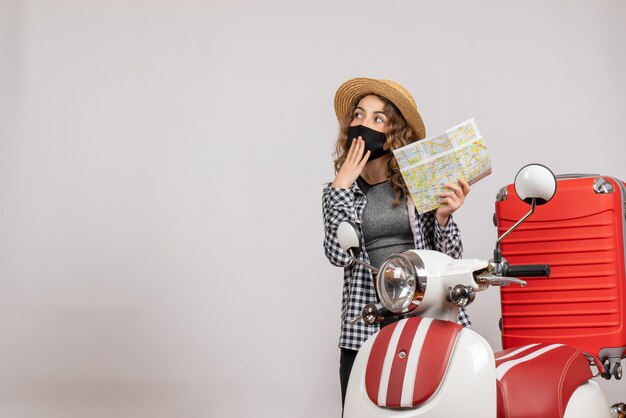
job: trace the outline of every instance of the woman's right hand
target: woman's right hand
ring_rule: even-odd
[[[361,136],[357,138],[353,139],[345,160],[338,172],[331,186],[335,188],[350,188],[359,176],[368,160],[371,153],[369,150],[364,154],[365,143]]]

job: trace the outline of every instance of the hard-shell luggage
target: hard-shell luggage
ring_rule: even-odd
[[[626,190],[622,181],[607,176],[589,175],[557,175],[557,190],[553,199],[545,205],[537,206],[535,213],[523,224],[502,241],[501,248],[503,255],[510,264],[551,264],[550,278],[524,278],[528,283],[527,287],[511,286],[501,288],[502,330],[503,349],[535,343],[562,343],[577,347],[594,357],[605,377],[621,378],[621,361],[626,349],[626,291],[624,227]],[[495,218],[499,236],[530,210],[530,206],[518,199],[511,184],[498,193]]]

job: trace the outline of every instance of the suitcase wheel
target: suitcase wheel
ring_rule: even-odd
[[[623,375],[623,370],[620,362],[611,362],[607,360],[604,364],[604,366],[606,373],[601,374],[604,379],[610,380],[612,376],[617,380],[621,380]]]

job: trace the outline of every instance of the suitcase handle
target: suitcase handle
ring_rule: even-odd
[[[505,276],[522,277],[550,277],[550,264],[538,264],[536,265],[521,265],[509,266],[505,269],[504,274]]]
[[[569,173],[567,174],[561,174],[554,176],[558,179],[579,178],[595,177],[599,177],[601,175],[597,174],[593,174],[575,173]]]

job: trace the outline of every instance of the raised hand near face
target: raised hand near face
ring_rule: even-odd
[[[359,176],[368,160],[370,155],[370,151],[364,153],[365,143],[363,139],[360,137],[353,139],[345,160],[338,172],[335,179],[332,184],[332,187],[337,188],[350,188]]]
[[[465,180],[461,179],[457,184],[446,184],[445,187],[450,190],[437,195],[442,199],[441,201],[442,205],[437,209],[436,214],[437,222],[444,227],[448,222],[450,215],[462,206],[466,197],[470,191],[470,185]]]

